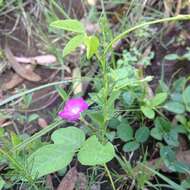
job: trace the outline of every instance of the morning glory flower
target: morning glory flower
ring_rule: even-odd
[[[60,111],[58,115],[63,119],[64,119],[71,122],[76,121],[80,119],[80,114],[87,109],[88,109],[89,105],[87,103],[84,99],[80,97],[81,98],[73,98],[66,101],[63,111]]]

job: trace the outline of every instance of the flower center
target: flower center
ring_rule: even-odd
[[[74,114],[78,114],[80,111],[80,107],[76,107],[78,106],[74,107],[71,109],[72,114],[73,113]]]

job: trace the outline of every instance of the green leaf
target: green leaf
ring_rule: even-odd
[[[4,4],[4,0],[0,0],[0,9]]]
[[[157,117],[154,121],[154,123],[155,127],[151,130],[151,136],[156,139],[158,140],[162,140],[164,135],[168,134],[171,131],[172,127],[172,126],[170,122],[166,120],[161,117]]]
[[[69,97],[69,96],[64,89],[58,86],[55,86],[56,90],[60,96],[61,96],[62,100],[66,101]]]
[[[131,105],[133,104],[135,98],[133,94],[132,96],[132,93],[128,92],[124,92],[126,93],[123,93],[123,97],[125,104],[130,106]]]
[[[165,56],[164,59],[166,60],[173,61],[178,59],[180,57],[176,54],[169,54]]]
[[[144,143],[146,140],[147,142],[147,140],[149,136],[150,132],[149,128],[144,126],[145,127],[141,127],[136,131],[135,136],[136,141],[140,143]]]
[[[178,134],[177,131],[176,131],[172,129],[171,131],[165,134],[163,135],[165,136],[163,136],[166,143],[171,146],[175,146],[175,147],[179,146],[178,138]]]
[[[28,159],[27,160],[28,165],[29,163],[29,168],[31,168],[31,172],[30,174],[32,177],[33,178],[37,177],[38,178],[51,173],[62,169],[66,167],[71,162],[74,155],[74,154],[73,150],[70,150],[70,148],[66,148],[61,144],[48,144],[50,145],[46,145],[40,148],[30,155]]]
[[[150,119],[154,119],[155,115],[155,113],[153,109],[147,106],[141,106],[141,110],[146,117]]]
[[[5,132],[4,127],[3,129],[0,125],[0,138],[3,137]]]
[[[158,127],[155,127],[151,129],[151,133],[150,133],[152,137],[158,140],[162,140],[163,133],[162,135],[162,133]]]
[[[134,151],[138,149],[140,145],[139,143],[135,141],[133,141],[126,143],[123,147],[123,151],[126,152],[130,152]]]
[[[102,112],[100,111],[95,111],[87,110],[86,113],[94,123],[100,127],[102,127],[104,124],[104,117]]]
[[[20,137],[20,135],[19,137],[16,133],[12,132],[10,133],[11,137],[11,142],[13,146],[14,147],[21,143],[22,141]]]
[[[183,97],[181,93],[176,92],[174,93],[173,93],[169,96],[171,96],[171,100],[173,101],[180,102],[182,103],[183,101]]]
[[[108,125],[109,128],[113,129],[117,129],[117,128],[120,124],[120,123],[119,119],[113,117],[113,118],[110,119]]]
[[[186,82],[186,78],[184,77],[180,77],[180,78],[174,81],[172,85],[172,91],[180,93],[182,93],[183,90],[185,86]]]
[[[5,181],[3,180],[1,176],[0,177],[0,190],[3,189],[4,185],[5,185]]]
[[[85,33],[85,29],[82,23],[76,20],[72,19],[67,19],[65,20],[59,20],[55,21],[50,24],[50,27],[53,27],[58,29],[62,29],[68,31],[79,33],[83,33],[83,34]]]
[[[81,148],[78,154],[78,160],[79,160],[81,164],[86,165],[94,166],[95,165],[101,165],[106,163],[113,159],[113,158],[115,155],[115,151],[113,145],[109,142],[108,142],[104,145],[99,142],[98,138],[94,135],[87,139]]]
[[[106,133],[106,138],[107,136],[108,140],[112,142],[115,138],[116,134],[116,132],[115,131],[111,131],[111,132]]]
[[[115,102],[119,97],[121,93],[120,91],[113,91],[112,90],[111,95],[108,100],[107,102],[107,106],[108,114],[107,114],[109,118],[108,119],[112,118],[114,116],[115,110]]]
[[[167,98],[167,93],[163,92],[165,93],[160,93],[156,94],[154,98],[152,99],[151,100],[151,106],[155,107],[156,106],[157,106],[163,103]]]
[[[133,129],[129,126],[128,122],[123,123],[125,122],[121,123],[117,128],[117,134],[120,139],[124,141],[128,141],[133,139]]]
[[[86,46],[87,50],[87,59],[89,59],[97,52],[99,45],[99,39],[95,36],[87,36],[84,38],[84,42]]]
[[[38,119],[39,117],[39,115],[34,113],[34,114],[29,115],[28,120],[29,123],[33,121]]]
[[[161,146],[160,153],[160,157],[161,155],[162,159],[167,160],[170,162],[174,162],[176,159],[176,155],[174,151],[168,146],[163,146],[162,148]]]
[[[165,133],[169,132],[172,128],[172,126],[171,122],[161,117],[157,117],[154,122],[155,126],[159,128],[161,132]]]
[[[181,114],[185,112],[185,108],[184,105],[178,102],[172,101],[169,102],[164,105],[164,108],[169,111],[177,114]]]
[[[163,146],[165,147],[161,147],[160,151],[160,155],[164,162],[164,163],[168,169],[169,168],[172,171],[176,172],[185,173],[190,170],[190,165],[186,163],[181,162],[176,159],[176,152],[175,152],[168,146]]]
[[[190,189],[190,178],[189,178],[185,180],[184,179],[181,183],[181,186],[185,189]]]
[[[187,111],[190,112],[190,86],[188,86],[183,92],[183,99],[186,106]]]
[[[52,141],[56,144],[62,144],[71,147],[73,151],[74,150],[78,149],[83,144],[85,140],[85,136],[84,132],[80,129],[75,127],[69,127],[65,128],[57,129],[56,132],[55,130],[51,136]]]
[[[76,36],[72,38],[71,38],[64,48],[63,51],[63,55],[64,57],[72,52],[79,46],[84,42],[84,34],[81,34]]]

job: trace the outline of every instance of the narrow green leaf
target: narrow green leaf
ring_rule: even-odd
[[[79,160],[81,164],[86,165],[94,166],[95,165],[101,165],[106,163],[113,159],[113,158],[115,155],[115,151],[113,145],[109,142],[108,142],[105,144],[104,145],[99,142],[98,138],[94,135],[93,135],[85,141],[85,142],[81,148],[78,154],[78,160]]]
[[[151,101],[151,106],[155,107],[156,106],[160,105],[160,104],[164,103],[164,102],[167,98],[167,93],[163,92],[165,93],[160,93],[156,94],[154,98],[152,99],[151,99],[150,103]]]
[[[20,135],[19,137],[16,133],[12,132],[10,133],[11,137],[11,142],[13,146],[14,147],[21,143],[22,141],[20,137]]]
[[[141,106],[141,110],[143,113],[147,118],[152,119],[155,117],[155,113],[153,109],[147,106]]]
[[[33,121],[38,119],[39,117],[39,115],[34,113],[34,114],[29,115],[28,120],[29,123]]]
[[[0,177],[0,190],[3,189],[4,185],[5,185],[5,181],[3,180],[1,176]]]
[[[79,33],[83,33],[83,34],[85,33],[85,29],[82,23],[76,20],[72,19],[67,19],[65,20],[59,20],[55,21],[50,24],[50,27],[53,27],[58,29],[62,29],[68,31]]]
[[[102,112],[100,111],[95,111],[87,110],[86,113],[90,118],[94,124],[100,126],[98,127],[102,127],[104,123],[104,117]]]
[[[159,177],[167,183],[171,185],[171,187],[175,190],[186,190],[178,184],[166,177],[160,173],[153,169],[143,164],[142,164],[144,167],[151,171],[151,172]]]
[[[173,61],[178,59],[180,57],[176,54],[169,54],[165,56],[164,59],[166,60]]]
[[[86,36],[84,40],[85,46],[86,44],[87,52],[87,59],[89,59],[97,52],[99,45],[99,39],[95,36]]]
[[[81,34],[76,36],[72,38],[71,38],[64,48],[63,51],[63,55],[64,57],[72,52],[79,46],[84,42],[84,34]]]
[[[58,86],[55,86],[56,90],[59,94],[61,96],[62,100],[66,101],[69,97],[68,95],[64,89]]]
[[[187,111],[190,112],[190,86],[189,86],[184,90],[183,95],[183,99],[186,106]]]

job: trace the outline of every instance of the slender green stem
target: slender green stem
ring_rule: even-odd
[[[190,19],[190,15],[189,14],[187,15],[180,15],[172,17],[160,19],[155,20],[143,23],[142,23],[127,30],[117,36],[109,43],[105,49],[104,53],[104,57],[106,55],[109,50],[112,46],[114,44],[121,39],[125,37],[131,32],[136,30],[137,29],[147,26],[160,23],[164,22],[173,21],[184,20],[188,20]]]
[[[25,95],[29,94],[34,92],[48,87],[57,85],[66,83],[71,82],[71,80],[68,80],[64,81],[60,81],[46,84],[32,89],[19,93],[16,94],[0,102],[0,106],[1,106],[10,102]]]
[[[58,5],[58,3],[54,1],[56,0],[51,0],[51,2],[63,15],[64,17],[65,15],[66,19],[70,19],[69,15],[64,11],[65,10],[61,8],[62,6]]]
[[[59,119],[56,119],[54,123],[51,124],[45,128],[36,133],[35,134],[24,141],[16,146],[12,149],[10,150],[14,152],[15,151],[19,151],[23,149],[25,147],[32,142],[37,139],[44,135],[53,129],[62,124],[63,124],[64,121]]]
[[[89,123],[82,117],[80,117],[80,120],[84,123],[86,127],[88,127],[94,132],[98,131],[97,130],[96,128]]]
[[[104,167],[107,173],[111,183],[113,190],[116,190],[116,188],[113,181],[112,177],[108,168],[106,164],[104,164]]]

